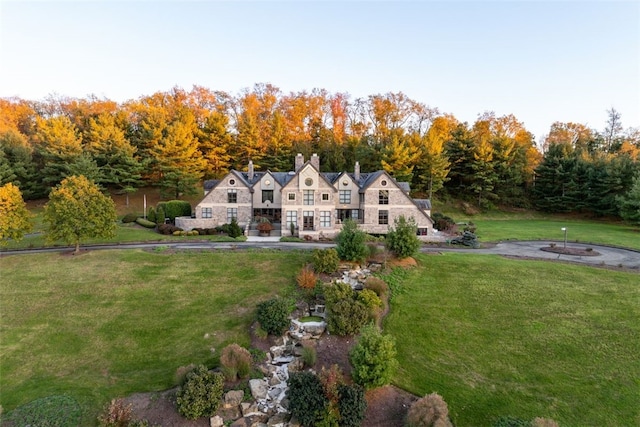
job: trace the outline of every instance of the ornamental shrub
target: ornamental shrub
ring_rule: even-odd
[[[328,404],[328,400],[324,394],[322,385],[320,379],[312,373],[308,372],[297,372],[291,374],[288,381],[289,388],[287,392],[287,396],[289,400],[289,410],[298,420],[303,426],[313,426],[323,418]]]
[[[268,334],[275,335],[282,335],[284,332],[290,325],[289,315],[292,310],[291,304],[283,298],[274,298],[258,304],[256,318],[260,325]]]
[[[327,326],[329,331],[333,334],[344,336],[357,334],[370,318],[371,314],[370,310],[361,302],[352,298],[340,301],[326,308],[328,312],[327,319]]]
[[[228,345],[222,350],[222,353],[220,359],[220,363],[222,367],[222,371],[227,379],[228,380],[232,381],[238,378],[244,378],[248,376],[251,370],[252,357],[249,351],[235,343],[232,344]]]
[[[318,376],[323,386],[324,393],[331,404],[337,404],[339,399],[338,390],[339,385],[345,384],[344,376],[341,369],[337,364],[333,364],[328,370],[323,366]]]
[[[156,222],[158,225],[165,224],[165,211],[163,207],[161,206],[159,206],[156,210]]]
[[[301,353],[302,359],[306,367],[312,368],[315,366],[317,359],[317,352],[315,347],[307,346],[303,346]]]
[[[172,200],[165,202],[159,202],[156,207],[157,210],[162,208],[165,213],[165,216],[170,219],[170,221],[174,222],[176,217],[186,216],[190,217],[192,212],[191,204],[187,201],[179,200]]]
[[[235,238],[243,235],[244,233],[243,229],[238,225],[237,218],[233,217],[226,231],[229,236],[230,237]]]
[[[432,219],[434,220],[434,227],[438,230],[444,232],[455,232],[457,227],[455,221],[450,217],[444,215],[438,212],[434,212],[432,215]]]
[[[366,280],[365,284],[365,288],[374,291],[378,297],[383,298],[389,293],[389,288],[385,281],[377,277],[373,276],[369,276]]]
[[[128,427],[133,420],[132,409],[132,404],[126,405],[123,399],[112,399],[110,403],[106,407],[103,412],[98,418],[99,425],[102,427]]]
[[[168,235],[173,235],[174,232],[178,231],[182,231],[182,229],[171,224],[159,224],[158,226],[158,230],[161,234]]]
[[[442,397],[436,393],[427,395],[413,403],[407,415],[407,423],[408,427],[418,427],[451,426],[448,416],[448,406]]]
[[[318,279],[318,278],[312,269],[308,267],[303,267],[296,277],[296,281],[298,285],[301,289],[310,290],[315,289]]]
[[[369,310],[374,311],[382,307],[382,301],[373,290],[365,289],[356,293],[358,301],[362,302]]]
[[[342,282],[336,282],[336,283],[324,286],[324,295],[327,306],[330,306],[342,300],[354,298],[354,292],[350,285]]]
[[[366,238],[366,233],[358,228],[357,223],[351,219],[348,219],[343,222],[343,227],[340,233],[339,232],[335,239],[337,243],[336,250],[340,259],[348,261],[359,262],[364,260],[368,254],[368,249],[365,242]]]
[[[176,398],[177,408],[181,415],[188,419],[195,419],[206,416],[213,416],[219,407],[223,393],[224,378],[222,374],[208,371],[204,365],[199,365],[192,371],[187,374],[185,384],[179,388]]]
[[[367,405],[363,388],[358,386],[352,386],[344,384],[338,384],[338,397],[339,395],[338,405],[340,416],[340,427],[360,427],[364,418]]]
[[[147,219],[150,221],[157,223],[157,219],[156,212],[155,208],[152,206],[150,206],[147,211]]]
[[[371,389],[389,384],[391,378],[397,367],[395,343],[392,337],[386,335],[382,335],[379,329],[373,325],[369,325],[364,328],[358,341],[351,351],[349,357],[351,363],[353,367],[352,376],[355,382],[361,385],[366,389]]]
[[[408,220],[402,215],[394,220],[394,226],[391,227],[386,237],[386,248],[399,258],[404,258],[412,256],[416,253],[421,245],[421,243],[417,236],[417,226],[413,216]]]
[[[313,252],[312,262],[314,271],[317,273],[323,273],[328,274],[333,273],[338,270],[339,265],[339,261],[338,252],[333,248],[328,249],[315,249]]]
[[[138,224],[146,228],[154,228],[156,227],[156,223],[152,222],[141,217],[139,217],[134,221]]]
[[[121,221],[123,222],[121,223],[130,223],[135,222],[139,215],[135,213],[128,213],[124,215]]]

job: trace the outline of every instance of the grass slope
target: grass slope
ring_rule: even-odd
[[[436,391],[445,397],[456,426],[490,426],[499,416],[511,415],[526,419],[542,416],[555,419],[563,426],[640,425],[640,365],[637,358],[640,351],[640,292],[637,274],[615,272],[587,267],[532,261],[513,261],[497,257],[466,254],[419,256],[420,267],[410,273],[385,322],[385,331],[396,337],[401,368],[394,379],[397,385],[419,395]]]
[[[161,390],[174,386],[174,375],[178,367],[194,363],[213,364],[222,346],[232,342],[249,345],[248,331],[257,303],[276,293],[282,294],[293,290],[297,270],[309,257],[303,252],[248,251],[234,252],[190,252],[174,253],[129,250],[91,252],[76,256],[52,254],[0,257],[0,298],[2,315],[0,319],[2,373],[0,377],[1,404],[5,411],[43,396],[69,394],[87,408],[83,425],[91,425],[103,404],[112,398],[138,391]]]

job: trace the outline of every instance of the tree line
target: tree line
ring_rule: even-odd
[[[482,207],[497,205],[532,207],[553,211],[581,210],[600,214],[617,214],[615,198],[626,193],[639,169],[640,133],[637,129],[623,130],[618,112],[611,108],[607,128],[599,131],[574,123],[555,123],[538,146],[522,122],[512,115],[498,116],[491,112],[480,114],[474,123],[461,122],[453,116],[416,101],[401,93],[388,93],[353,99],[348,93],[331,93],[322,89],[285,94],[272,84],[257,84],[234,95],[195,85],[189,92],[178,87],[122,103],[92,96],[82,99],[51,96],[39,102],[7,97],[0,100],[0,185],[10,182],[19,187],[26,200],[43,197],[65,177],[82,175],[106,189],[128,193],[146,185],[158,186],[168,198],[196,192],[202,179],[221,178],[231,169],[244,169],[251,159],[258,170],[292,171],[294,155],[299,152],[308,157],[315,152],[321,157],[321,171],[350,171],[357,159],[363,171],[385,170],[399,181],[410,182],[415,197],[451,197],[467,199]]]

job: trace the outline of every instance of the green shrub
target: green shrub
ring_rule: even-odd
[[[354,381],[367,389],[374,388],[389,384],[391,378],[397,367],[395,343],[392,337],[388,336],[382,335],[378,328],[372,325],[364,327],[358,342],[351,351],[349,357],[351,363],[353,367],[352,374]]]
[[[1,420],[3,425],[5,421],[9,421],[13,426],[42,426],[75,427],[79,425],[82,413],[82,409],[76,400],[69,396],[59,395],[54,395],[35,400],[24,405],[18,407],[9,414],[5,419],[4,415]]]
[[[333,248],[328,249],[315,249],[313,252],[312,262],[314,271],[317,273],[324,273],[329,274],[334,272],[338,270],[339,265],[339,261],[338,252]]]
[[[152,222],[141,217],[140,217],[135,220],[135,222],[138,224],[146,228],[154,228],[156,227],[156,223]]]
[[[103,412],[98,418],[99,425],[102,427],[128,427],[133,420],[132,409],[132,404],[126,405],[123,399],[112,399]]]
[[[417,252],[421,245],[421,243],[417,236],[417,226],[413,216],[407,220],[402,214],[394,220],[394,226],[391,227],[386,237],[386,248],[399,258],[404,258],[412,256]]]
[[[352,335],[357,334],[370,318],[372,313],[363,303],[357,300],[356,292],[347,284],[339,282],[324,287],[325,302],[327,314],[327,327],[330,332],[337,335]]]
[[[301,355],[305,366],[310,368],[314,367],[317,360],[317,352],[315,348],[310,346],[303,346]]]
[[[292,415],[296,417],[301,424],[305,426],[313,426],[323,418],[329,402],[323,392],[322,384],[317,376],[309,372],[297,372],[291,374],[288,381],[289,388],[287,392],[287,396],[289,400],[289,409]]]
[[[325,285],[323,291],[325,299],[327,306],[329,306],[343,300],[348,299],[354,299],[354,292],[350,285],[342,282],[337,282],[329,285]]]
[[[238,225],[237,218],[233,217],[227,229],[227,233],[230,237],[235,238],[243,235],[244,233],[243,229]]]
[[[188,201],[178,200],[173,200],[165,202],[159,202],[156,207],[158,211],[161,207],[164,212],[166,217],[170,219],[170,221],[174,222],[176,217],[186,216],[190,217],[192,213],[192,209],[191,205]]]
[[[361,426],[365,416],[367,405],[363,388],[358,386],[352,386],[344,384],[338,384],[338,397],[339,395],[338,405],[340,416],[340,427],[357,427]]]
[[[135,213],[128,213],[124,215],[122,219],[122,223],[130,223],[135,222],[139,215]]]
[[[172,234],[175,236],[181,236],[183,232],[183,230],[175,230]]]
[[[366,258],[368,254],[368,249],[365,243],[366,237],[366,233],[359,229],[357,223],[350,219],[344,221],[342,230],[338,234],[335,239],[337,243],[336,250],[340,259],[348,261],[360,262]]]
[[[327,325],[328,329],[332,334],[344,336],[357,334],[370,318],[371,314],[370,310],[362,303],[354,299],[345,299],[334,304],[327,308]]]
[[[222,367],[222,371],[227,379],[232,381],[238,378],[244,378],[248,376],[251,369],[252,357],[249,351],[237,344],[234,343],[226,346],[222,351],[220,359],[220,363]]]
[[[157,223],[157,217],[155,208],[152,206],[150,206],[147,211],[147,219],[150,221]]]
[[[158,225],[165,224],[165,221],[166,215],[163,207],[159,206],[156,210],[156,222]]]
[[[448,416],[448,406],[442,397],[436,393],[427,395],[413,403],[407,415],[407,423],[408,427],[418,427],[451,426]]]
[[[365,289],[356,293],[358,301],[362,302],[367,308],[373,311],[382,307],[382,301],[373,290]]]
[[[286,329],[288,329],[290,325],[289,315],[292,310],[291,304],[283,298],[274,298],[258,304],[256,318],[260,325],[268,334],[275,335],[282,335]]]
[[[179,388],[176,398],[177,408],[181,415],[188,419],[195,419],[206,416],[213,416],[218,409],[223,393],[223,388],[224,380],[222,374],[208,371],[205,366],[199,365],[192,371],[187,374],[185,384]]]

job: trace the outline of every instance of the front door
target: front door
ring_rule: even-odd
[[[303,230],[309,231],[313,231],[314,229],[314,212],[312,211],[304,211],[303,214]]]

